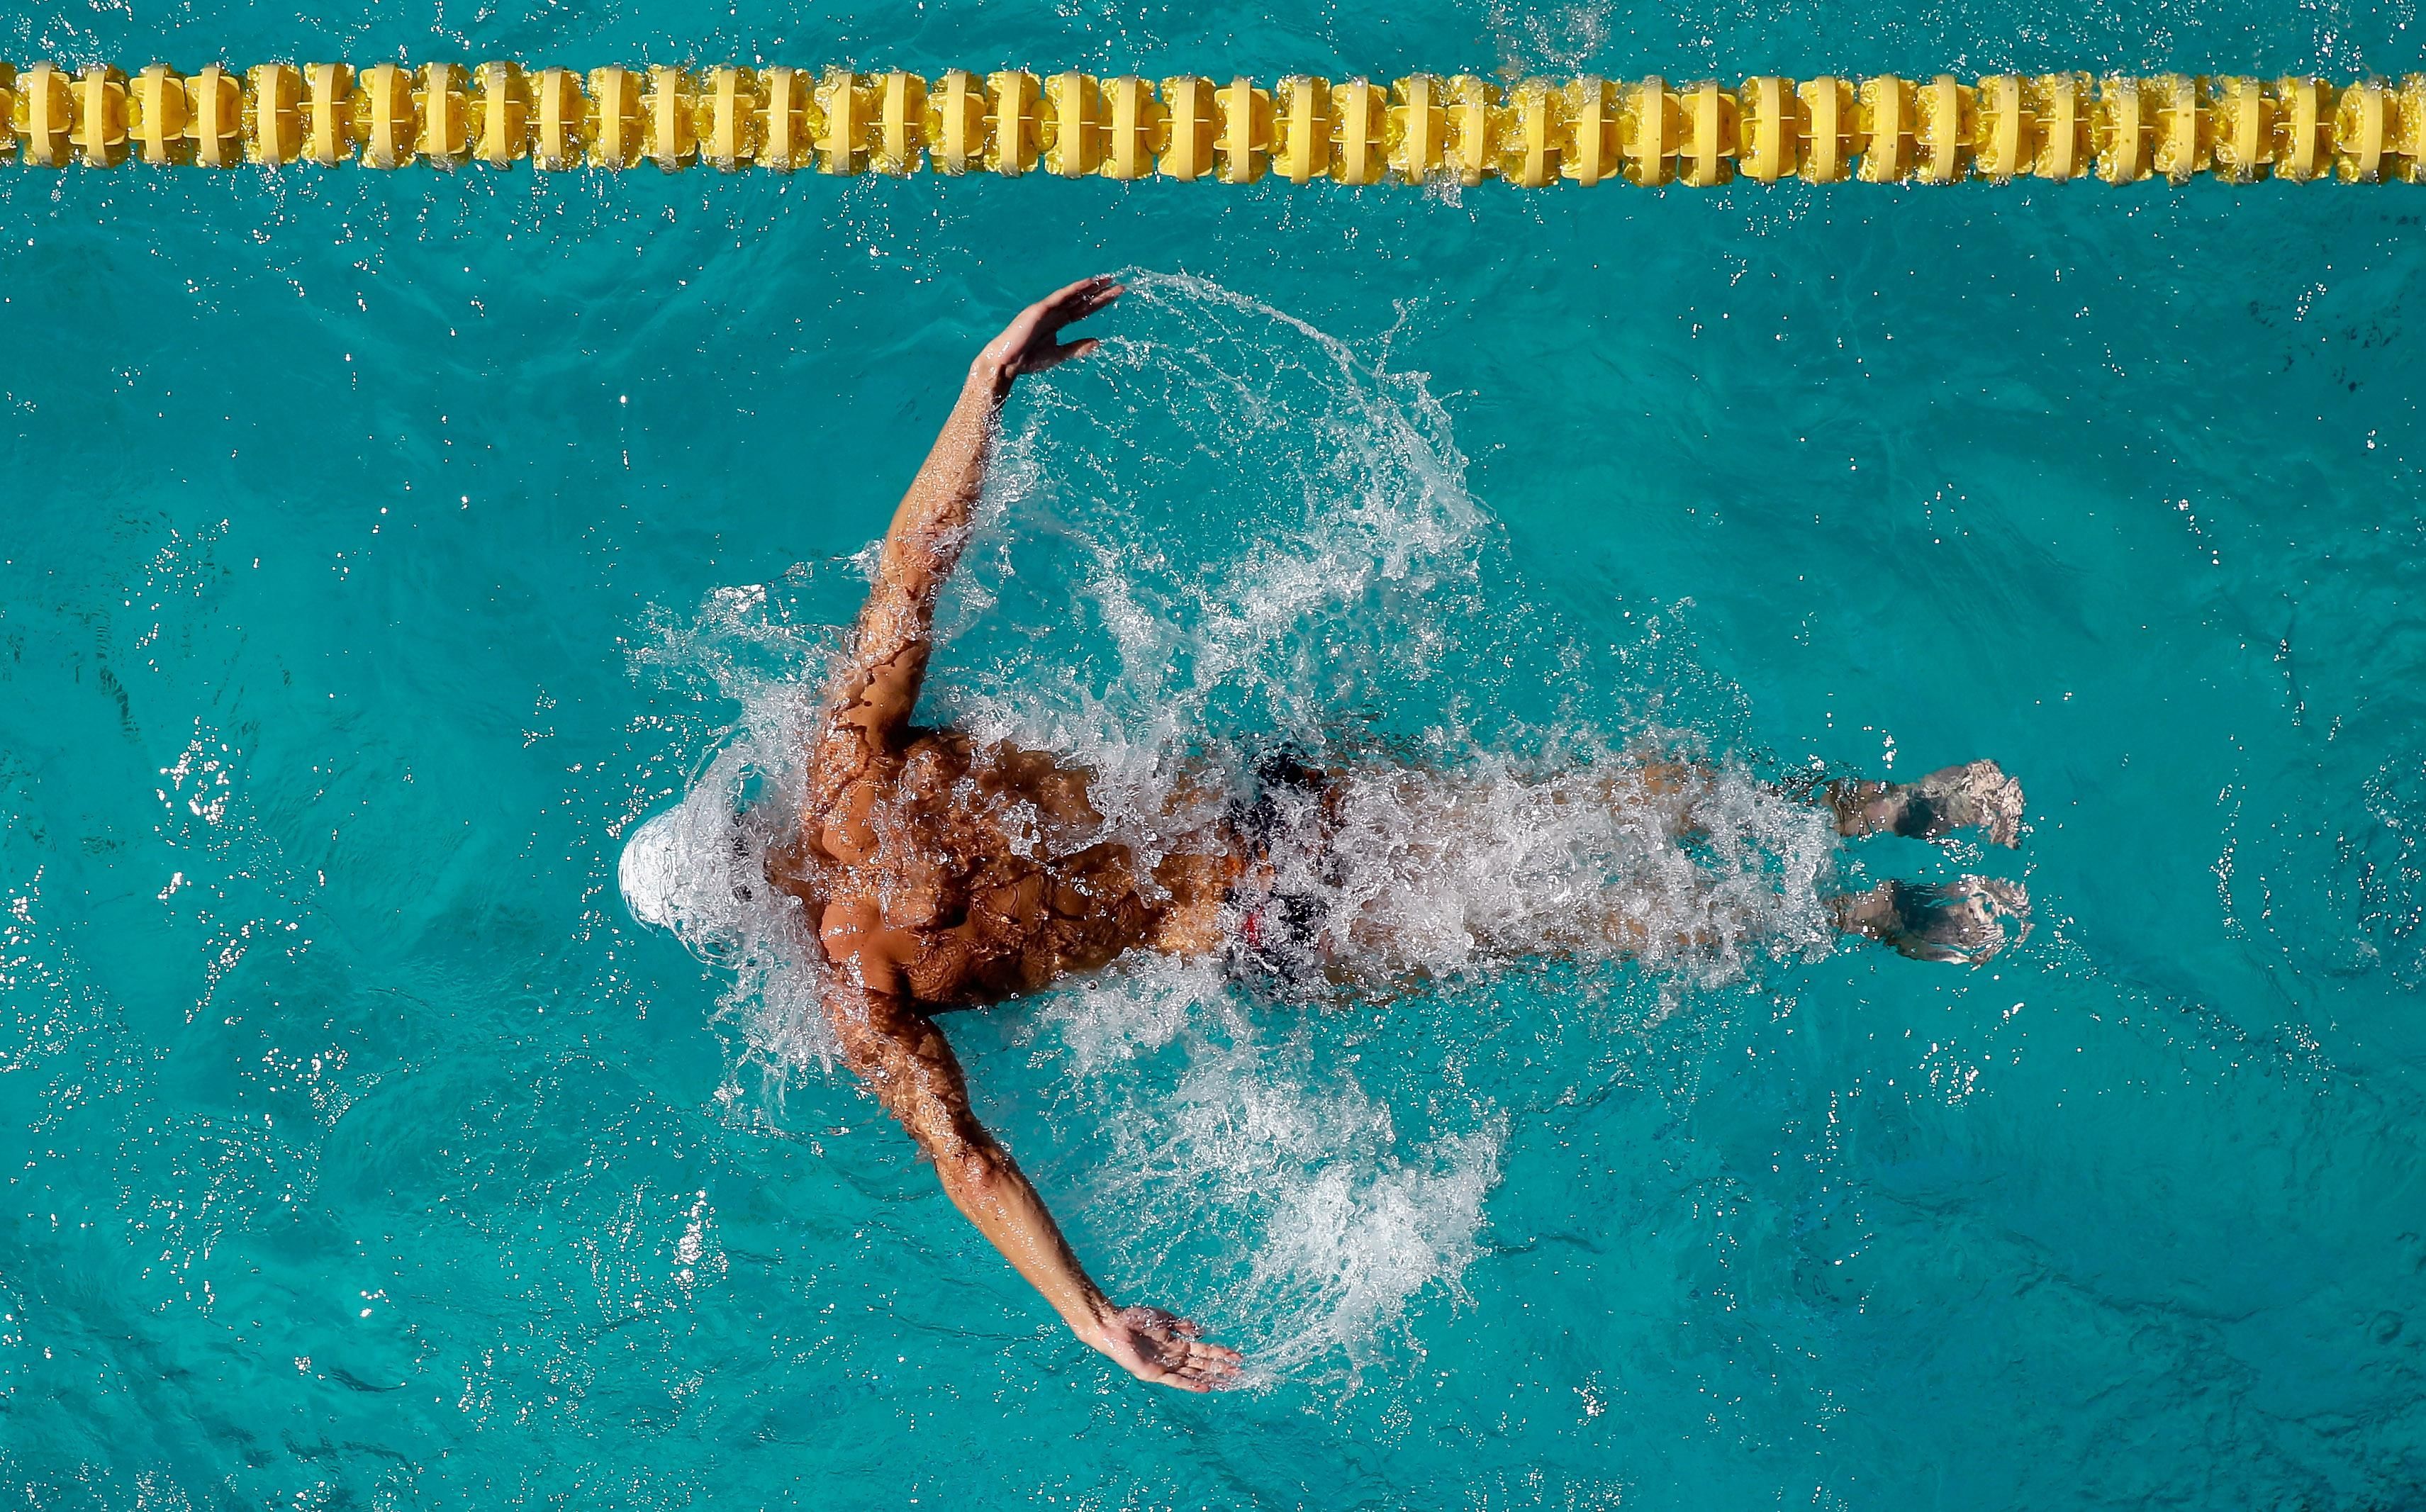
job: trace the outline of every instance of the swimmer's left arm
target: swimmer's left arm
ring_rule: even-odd
[[[1085,354],[1098,344],[1091,339],[1061,343],[1061,330],[1111,305],[1125,290],[1107,275],[1070,284],[1022,312],[974,361],[959,399],[891,521],[870,593],[858,620],[849,652],[830,691],[825,734],[813,767],[812,784],[831,784],[831,792],[812,792],[812,804],[829,798],[863,766],[865,757],[895,746],[908,727],[930,652],[932,615],[942,587],[958,564],[981,491],[998,410],[1017,378]]]
[[[1087,1275],[1041,1198],[1007,1151],[971,1113],[961,1068],[944,1035],[928,1018],[899,994],[837,982],[828,988],[825,1005],[846,1061],[932,1160],[946,1195],[1053,1307],[1078,1338],[1142,1379],[1201,1392],[1224,1383],[1235,1374],[1239,1358],[1234,1351],[1199,1341],[1195,1325],[1156,1309],[1115,1306]]]

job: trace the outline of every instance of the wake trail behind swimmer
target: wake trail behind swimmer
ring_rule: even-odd
[[[1279,752],[1237,774],[1205,763],[1172,783],[1153,834],[1113,833],[1096,801],[1096,773],[1059,756],[909,723],[932,653],[935,603],[966,547],[1004,401],[1019,378],[1085,355],[1096,343],[1059,339],[1067,326],[1109,308],[1125,290],[1098,277],[1072,284],[1025,311],[976,358],[956,406],[890,523],[868,595],[811,729],[796,832],[766,855],[768,880],[801,905],[825,961],[821,1002],[845,1062],[931,1157],[946,1194],[1083,1341],[1142,1379],[1204,1391],[1235,1380],[1240,1358],[1161,1309],[1116,1306],[1089,1276],[1013,1158],[972,1114],[962,1071],[934,1015],[1024,995],[1140,951],[1218,962],[1260,991],[1279,997],[1382,996],[1431,968],[1409,900],[1456,900],[1457,887],[1430,885],[1478,864],[1512,865],[1506,844],[1523,812],[1589,811],[1674,857],[1658,885],[1585,892],[1549,888],[1502,918],[1462,921],[1500,955],[1662,955],[1691,950],[1726,925],[1730,899],[1697,885],[1684,850],[1710,831],[1727,796],[1710,766],[1652,759],[1537,780],[1482,780],[1384,762],[1325,769]],[[1757,800],[1822,814],[1838,834],[1934,837],[1966,827],[2017,845],[2022,794],[1993,763],[1976,762],[1904,785],[1844,780],[1799,794],[1763,787]],[[1823,901],[1835,927],[1923,958],[1979,962],[2004,945],[2001,918],[2024,909],[2018,888],[1970,877],[1940,890],[1896,883]],[[1387,885],[1372,886],[1350,855],[1388,854]]]

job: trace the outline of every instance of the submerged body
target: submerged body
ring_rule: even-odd
[[[845,1060],[933,1159],[946,1192],[1085,1341],[1142,1378],[1202,1391],[1233,1376],[1239,1358],[1159,1309],[1114,1306],[1088,1276],[1013,1160],[971,1114],[960,1068],[931,1014],[1016,997],[1139,950],[1220,959],[1281,996],[1358,989],[1379,993],[1434,964],[1415,943],[1420,922],[1334,885],[1344,832],[1380,833],[1408,879],[1494,858],[1508,823],[1507,805],[1593,808],[1648,832],[1666,852],[1702,829],[1710,769],[1655,759],[1561,780],[1481,786],[1408,766],[1329,772],[1275,752],[1246,773],[1198,770],[1173,784],[1155,833],[1112,832],[1092,796],[1096,775],[1048,754],[909,724],[930,653],[934,602],[964,546],[1000,405],[1017,378],[1085,352],[1092,342],[1059,343],[1060,329],[1112,303],[1123,290],[1099,278],[1070,286],[1027,311],[979,354],[955,410],[888,530],[872,588],[813,733],[796,836],[768,855],[768,881],[800,902],[828,963],[824,1005]],[[1658,953],[1691,949],[1723,926],[1723,899],[1679,909],[1676,868],[1627,889],[1528,899],[1519,874],[1505,922],[1457,920],[1489,953]],[[1816,806],[1838,833],[1934,835],[1975,825],[2004,844],[2017,844],[2022,796],[1994,764],[1979,762],[1904,785],[1847,781],[1768,801]],[[2020,911],[2018,889],[1971,878],[1946,891],[1894,884],[1824,903],[1833,925],[1927,959],[1982,960],[2004,943],[1999,915]]]

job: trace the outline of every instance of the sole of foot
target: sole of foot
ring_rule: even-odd
[[[1946,885],[1892,881],[1837,901],[1838,926],[1885,944],[1910,958],[1978,967],[2029,936],[2030,925],[2029,898],[2021,885],[1997,878],[1966,876]],[[2016,930],[2009,937],[2003,921],[2015,920]]]
[[[1933,840],[1956,828],[1980,828],[1995,844],[2018,848],[2025,801],[2021,785],[1991,760],[1981,760],[1930,774],[1910,787],[1904,811],[1894,827],[1896,834]]]

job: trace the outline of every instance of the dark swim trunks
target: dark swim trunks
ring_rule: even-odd
[[[1249,851],[1249,876],[1232,888],[1229,900],[1237,919],[1226,962],[1233,979],[1286,1000],[1305,1000],[1320,995],[1327,985],[1329,959],[1322,940],[1329,866],[1331,776],[1284,749],[1262,757],[1252,770],[1256,788],[1251,800],[1234,809],[1232,823]]]

